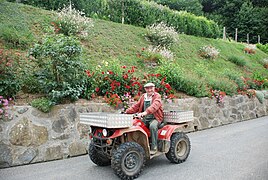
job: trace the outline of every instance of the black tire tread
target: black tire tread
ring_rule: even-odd
[[[127,142],[122,144],[121,144],[116,151],[114,151],[111,162],[111,166],[114,171],[114,173],[122,179],[126,180],[130,180],[134,179],[138,177],[142,171],[145,165],[145,154],[144,150],[142,146],[135,142]],[[122,156],[129,150],[133,149],[132,150],[134,149],[142,155],[143,159],[142,159],[143,161],[141,167],[137,173],[132,176],[127,175],[122,169],[121,166]]]
[[[165,154],[168,160],[173,163],[179,164],[185,162],[188,157],[190,153],[191,147],[190,141],[188,136],[184,133],[182,132],[177,133],[173,134],[171,138],[171,142],[169,143],[171,143],[169,151]],[[185,158],[179,159],[177,158],[175,154],[176,152],[175,153],[176,148],[175,146],[178,141],[180,140],[182,139],[186,142],[188,146],[186,154],[187,155],[183,157]]]
[[[89,156],[93,163],[94,163],[99,166],[106,166],[111,165],[111,160],[107,157],[106,157],[99,153],[97,149],[96,148],[93,143],[90,143],[89,147],[89,151],[88,152]]]

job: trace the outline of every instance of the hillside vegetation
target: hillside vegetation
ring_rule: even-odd
[[[116,66],[125,66],[130,67],[135,66],[135,71],[133,77],[140,77],[141,83],[150,80],[156,80],[151,77],[144,77],[144,73],[149,74],[162,74],[161,79],[158,79],[159,83],[165,77],[165,83],[169,83],[176,92],[183,92],[189,95],[199,97],[206,96],[210,96],[210,90],[219,90],[229,95],[240,93],[247,93],[247,89],[263,89],[268,86],[267,81],[268,73],[265,67],[267,61],[268,55],[261,51],[245,44],[225,41],[218,39],[214,39],[191,36],[183,34],[178,35],[179,40],[172,45],[169,50],[173,54],[173,58],[167,58],[161,57],[158,53],[153,54],[146,51],[152,43],[146,39],[147,29],[103,20],[93,19],[94,27],[90,28],[88,36],[84,37],[76,37],[82,49],[76,51],[83,63],[83,69],[88,69],[90,73],[103,71],[116,70]],[[38,73],[35,71],[39,68],[34,64],[33,57],[27,55],[29,50],[37,44],[42,44],[49,34],[53,34],[53,25],[50,23],[54,21],[55,12],[39,9],[31,6],[3,1],[0,1],[0,41],[1,75],[0,91],[4,96],[15,97],[17,93],[23,91],[33,93],[50,93],[38,89],[38,85],[41,81],[34,80]],[[77,97],[82,97],[91,98],[94,93],[90,92],[98,87],[92,81],[87,79],[84,83],[79,82],[81,92],[77,93]],[[205,46],[213,47],[220,52],[215,58],[203,58],[200,49]],[[10,68],[16,72],[5,74],[7,70],[4,62],[13,57],[13,63],[18,60],[24,62],[17,65],[21,67],[15,70]],[[39,54],[35,56],[41,58],[43,62],[49,61],[50,56],[42,58]],[[67,97],[75,91],[68,91],[67,96],[66,94],[60,97]],[[118,90],[117,94],[124,92]],[[117,72],[123,73],[122,69]],[[100,69],[96,70],[98,64]],[[84,92],[88,92],[86,96]]]

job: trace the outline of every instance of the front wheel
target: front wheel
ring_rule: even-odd
[[[117,176],[118,176],[122,179],[133,179],[139,176],[145,165],[145,154],[144,150],[142,146],[135,142],[128,142],[121,144],[118,148],[113,154],[111,161],[111,166]]]
[[[188,137],[185,133],[179,132],[181,133],[176,133],[172,135],[171,139],[171,143],[169,151],[166,154],[167,159],[173,163],[174,163],[178,164],[183,162],[188,158],[190,151],[191,147],[189,138]]]
[[[97,165],[100,166],[107,166],[111,164],[111,160],[106,156],[99,151],[94,145],[92,141],[89,146],[89,153],[88,153],[90,158],[92,161],[93,162]]]

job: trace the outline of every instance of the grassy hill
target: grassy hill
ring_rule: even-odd
[[[95,68],[100,62],[105,61],[109,62],[116,60],[120,65],[137,66],[141,73],[145,72],[152,73],[161,73],[167,76],[167,82],[171,84],[177,91],[182,91],[189,95],[198,96],[205,96],[209,94],[198,91],[203,88],[208,89],[219,89],[231,95],[240,88],[247,86],[246,88],[266,88],[266,79],[268,75],[267,69],[264,68],[264,60],[268,55],[257,49],[255,54],[248,54],[244,52],[245,44],[215,39],[196,37],[183,34],[179,34],[179,41],[174,44],[171,48],[174,56],[173,60],[163,62],[154,67],[146,66],[137,55],[143,48],[147,48],[151,43],[145,39],[146,29],[138,27],[94,19],[94,27],[87,38],[80,39],[83,48],[83,52],[82,56],[89,69]],[[53,20],[54,12],[48,11],[25,5],[16,3],[11,3],[0,0],[0,49],[12,49],[23,54],[27,54],[28,50],[37,42],[41,41],[45,33],[49,32],[52,26],[51,23]],[[219,56],[214,60],[210,60],[200,57],[198,52],[200,48],[207,45],[211,45],[220,51]],[[254,86],[255,81],[260,81],[265,82],[260,86]],[[237,61],[245,63],[243,65],[236,63]]]

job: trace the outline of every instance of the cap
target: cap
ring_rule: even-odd
[[[156,86],[152,83],[148,83],[144,85],[144,88],[149,87],[154,87]]]

